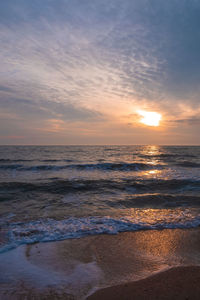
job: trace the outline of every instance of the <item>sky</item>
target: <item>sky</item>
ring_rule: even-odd
[[[0,144],[28,145],[109,144],[133,144],[200,145],[200,0],[64,0],[0,0]],[[142,123],[138,111],[157,112],[162,116],[159,126],[149,126]]]

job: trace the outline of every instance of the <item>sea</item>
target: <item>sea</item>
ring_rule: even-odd
[[[24,244],[72,239],[101,234],[116,235],[121,232],[126,232],[146,230],[155,230],[183,228],[194,228],[200,226],[200,146],[164,146],[145,146],[0,146],[0,211],[1,243],[0,252],[4,252]]]

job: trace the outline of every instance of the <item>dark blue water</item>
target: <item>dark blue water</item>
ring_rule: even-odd
[[[131,231],[149,229],[178,228],[189,228],[200,225],[200,147],[138,146],[0,146],[0,204],[2,236],[3,236],[2,251],[21,244],[42,241],[49,241],[80,237],[87,235],[104,233],[113,234],[124,231]]]

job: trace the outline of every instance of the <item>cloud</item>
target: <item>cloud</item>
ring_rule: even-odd
[[[9,87],[0,85],[0,92],[12,92],[14,91],[10,88]]]
[[[191,118],[181,119],[175,120],[172,122],[177,123],[182,123],[187,124],[192,126],[195,125],[200,125],[200,114],[199,116],[195,116]]]
[[[42,125],[43,120],[60,120],[66,122],[81,122],[81,126],[87,128],[89,122],[103,121],[108,123],[115,118],[121,120],[135,111],[138,107],[162,112],[171,120],[190,120],[186,111],[199,109],[200,51],[200,2],[195,0],[180,1],[176,0],[163,1],[157,0],[107,0],[76,0],[72,1],[64,0],[57,1],[47,0],[40,1],[20,0],[0,1],[0,41],[1,45],[0,62],[0,106],[4,113],[14,114],[24,120],[29,118],[38,120]],[[194,122],[189,121],[184,124],[198,124],[194,117]],[[183,102],[186,106],[185,110],[179,108]]]
[[[15,112],[16,115],[21,116],[21,118],[26,119],[31,117],[35,119],[41,118],[46,119],[51,119],[54,117],[60,118],[61,120],[73,122],[78,121],[90,121],[95,120],[96,122],[98,118],[100,121],[102,117],[100,113],[88,109],[83,107],[77,107],[70,103],[65,103],[53,102],[45,100],[32,101],[32,100],[16,98],[0,98],[1,103],[0,105],[2,110],[8,111]]]

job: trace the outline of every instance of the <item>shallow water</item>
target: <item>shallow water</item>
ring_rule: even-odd
[[[199,229],[191,229],[183,230],[176,229],[172,230],[152,230],[122,233],[117,235],[93,235],[79,239],[74,239],[50,243],[37,243],[30,245],[23,245],[12,250],[1,254],[0,267],[1,271],[0,276],[0,293],[1,299],[56,299],[83,300],[89,294],[100,288],[137,280],[147,277],[175,266],[200,265],[200,240]],[[51,298],[49,294],[51,291]],[[71,296],[67,297],[66,294]]]

